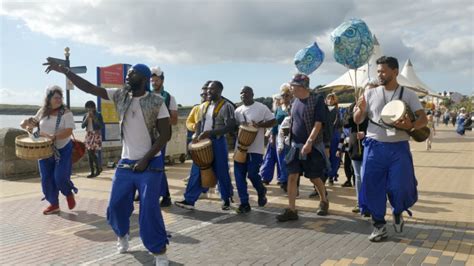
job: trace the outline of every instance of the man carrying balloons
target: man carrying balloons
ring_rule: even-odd
[[[362,170],[362,182],[359,194],[359,202],[362,213],[369,212],[372,216],[374,228],[368,240],[378,242],[388,237],[385,218],[387,195],[392,207],[394,231],[398,233],[402,232],[404,223],[402,214],[405,210],[411,215],[410,209],[418,199],[417,190],[417,181],[415,176],[412,157],[408,140],[410,138],[407,132],[424,127],[428,122],[422,106],[415,92],[400,86],[397,81],[398,69],[398,62],[396,58],[383,56],[376,61],[378,76],[381,86],[368,90],[360,97],[354,110],[354,122],[360,124],[368,116],[369,122],[366,137],[364,141],[364,150]],[[383,107],[392,100],[403,100],[415,113],[417,119],[412,122],[407,116],[394,123],[396,128],[385,129],[379,122]]]

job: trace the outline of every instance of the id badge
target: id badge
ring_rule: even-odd
[[[396,134],[396,129],[394,128],[390,128],[386,129],[386,132],[387,136],[395,136]]]

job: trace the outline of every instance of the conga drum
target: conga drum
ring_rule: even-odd
[[[48,158],[53,155],[53,151],[52,147],[53,143],[51,139],[45,137],[33,138],[29,137],[31,136],[24,134],[26,135],[21,135],[16,137],[15,142],[15,152],[17,157],[21,159],[32,160],[36,160]]]
[[[412,122],[415,121],[415,115],[410,108],[404,101],[400,100],[392,100],[384,106],[381,112],[381,121],[386,125],[390,127],[395,127],[394,124],[397,121],[404,118],[408,113],[408,116]],[[416,129],[411,132],[405,130],[415,141],[420,142],[425,141],[429,137],[430,133],[430,129],[426,126],[420,129]]]
[[[195,164],[200,168],[201,178],[201,183],[202,187],[210,188],[216,186],[217,180],[215,174],[212,168],[212,164],[214,159],[211,140],[207,139],[200,141],[196,143],[189,143],[189,151],[192,159]]]
[[[248,126],[242,125],[239,127],[238,138],[238,142],[237,149],[234,154],[234,161],[241,163],[245,163],[247,154],[248,148],[254,141],[258,132],[258,128],[257,128],[253,126]]]

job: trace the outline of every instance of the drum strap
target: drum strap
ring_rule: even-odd
[[[65,111],[63,107],[62,106],[58,112],[56,123],[55,130],[55,134],[57,133],[58,129],[61,119],[61,118]],[[53,151],[56,162],[60,160],[60,153],[59,151],[53,143]]]
[[[388,126],[387,126],[381,123],[378,123],[369,118],[369,122],[373,123],[375,125],[380,127],[384,129],[388,129],[393,128]],[[404,87],[402,85],[398,99],[401,100],[402,100],[403,95],[404,91]],[[384,96],[384,102],[385,100],[385,94]]]
[[[225,102],[225,99],[221,98],[222,99],[218,102],[213,111],[212,118],[212,129],[214,130],[215,119],[222,108]],[[204,110],[203,114],[202,119],[203,120],[202,127],[204,127],[205,119],[210,103],[210,101],[206,101],[204,104]]]

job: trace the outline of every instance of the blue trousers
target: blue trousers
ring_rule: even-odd
[[[77,190],[71,180],[72,164],[72,150],[73,146],[71,140],[67,145],[60,149],[59,148],[60,157],[59,162],[55,160],[54,156],[44,159],[38,161],[41,179],[42,189],[45,199],[52,205],[58,205],[59,190],[66,197],[74,192],[77,193]]]
[[[260,169],[260,173],[262,180],[269,183],[273,180],[274,174],[275,164],[277,171],[277,180],[281,183],[286,183],[288,179],[288,174],[284,160],[286,154],[286,150],[282,151],[282,153],[278,153],[276,146],[269,143],[265,154],[263,158],[263,162]]]
[[[368,212],[371,214],[375,224],[385,224],[386,203],[387,195],[394,214],[401,214],[404,210],[411,214],[409,210],[416,202],[418,198],[417,189],[417,181],[414,172],[413,162],[408,141],[404,141],[392,143],[380,142],[373,139],[366,138],[363,143],[365,148],[364,151],[362,168],[361,172],[362,176],[362,181],[359,193],[359,202],[362,213]]]
[[[329,155],[330,165],[331,163],[331,169],[328,173],[328,177],[331,179],[336,176],[340,166],[340,158],[336,156],[337,149],[339,144],[340,138],[341,133],[337,130],[335,128],[331,141]]]
[[[117,168],[113,178],[112,187],[109,203],[107,210],[107,219],[109,224],[112,228],[116,235],[122,237],[129,233],[130,223],[130,217],[134,209],[134,198],[135,190],[138,190],[140,198],[139,224],[140,228],[140,236],[145,247],[152,253],[160,253],[165,247],[168,242],[165,226],[161,212],[160,206],[157,200],[162,190],[163,178],[163,172],[159,172],[148,170],[140,173],[136,173],[129,169]],[[149,167],[154,168],[163,168],[163,161],[160,155],[150,161]],[[135,160],[121,159],[119,163],[131,164],[136,162]]]
[[[217,178],[219,191],[221,196],[221,199],[225,201],[233,196],[233,189],[229,173],[228,158],[228,152],[226,139],[223,136],[218,138],[211,138],[213,149],[214,157],[214,161],[212,167]],[[193,163],[190,172],[190,176],[184,195],[185,200],[189,203],[194,205],[194,204],[198,199],[200,195],[206,189],[201,186],[201,176],[199,167]]]
[[[263,185],[261,178],[259,174],[259,169],[263,159],[263,155],[255,153],[248,153],[247,156],[246,163],[239,163],[234,161],[234,172],[236,184],[241,204],[249,204],[249,197],[247,185],[247,177],[249,178],[253,186],[256,190],[259,195],[265,195],[265,188]]]
[[[269,143],[268,142],[267,147],[265,154],[263,158],[263,164],[261,165],[260,172],[263,181],[267,182],[271,182],[273,180],[274,174],[275,166],[277,166],[277,179],[280,180],[281,173],[279,168],[278,165],[278,156],[276,146],[274,143]]]
[[[168,184],[167,177],[165,169],[165,163],[166,149],[166,145],[162,148],[161,152],[161,156],[157,157],[162,159],[163,171],[162,174],[163,174],[162,183],[162,189],[160,195],[160,196],[165,197],[170,197],[169,185]]]
[[[279,154],[277,150],[277,158],[278,168],[280,171],[280,175],[278,181],[281,183],[287,183],[288,181],[288,173],[287,166],[285,161],[285,157],[288,151],[288,148],[285,144],[285,146],[281,153],[280,152]]]

